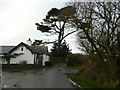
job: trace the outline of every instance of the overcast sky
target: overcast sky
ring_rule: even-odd
[[[30,37],[33,42],[35,38],[36,39],[48,41],[48,40],[51,41],[55,40],[56,37],[54,36],[49,37],[44,35],[44,34],[37,30],[36,31],[36,27],[35,23],[37,22],[41,22],[44,17],[45,19],[45,16],[50,9],[52,8],[56,8],[60,9],[60,8],[64,7],[65,3],[64,0],[56,0],[58,1],[52,0],[0,0],[0,45],[16,45],[22,42],[26,43],[26,39],[27,41]],[[66,38],[67,42],[69,43],[70,47],[71,48],[73,53],[80,53],[80,50],[77,49],[77,43],[75,34],[72,35]],[[49,45],[49,49],[50,49],[52,45]]]

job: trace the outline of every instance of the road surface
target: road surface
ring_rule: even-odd
[[[43,69],[41,70],[30,71],[14,72],[2,72],[2,87],[5,88],[75,88],[73,84],[69,81],[66,74],[70,73],[74,73],[77,72],[77,69],[67,69],[62,67],[64,66],[55,66],[55,67]]]

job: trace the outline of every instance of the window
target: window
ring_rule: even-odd
[[[21,51],[23,51],[23,47],[22,46]]]

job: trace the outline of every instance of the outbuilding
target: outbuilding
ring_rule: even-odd
[[[11,57],[10,62],[10,64],[20,64],[24,63],[29,64],[40,64],[41,66],[45,66],[45,62],[51,61],[50,60],[50,58],[48,54],[48,47],[46,46],[37,46],[31,45],[31,46],[22,42],[15,47],[9,51],[10,55],[14,56],[15,57]]]

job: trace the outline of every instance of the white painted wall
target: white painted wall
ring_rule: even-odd
[[[48,55],[44,54],[43,53],[43,57],[42,66],[45,66],[45,62],[50,60],[50,57]]]
[[[20,45],[22,46],[20,46],[15,50],[13,50],[15,51],[10,54],[19,53],[23,53],[23,54],[18,56],[15,58],[11,58],[10,60],[10,64],[19,64],[20,61],[27,61],[27,64],[34,64],[34,54],[30,53],[32,52],[24,46]],[[21,51],[21,49],[23,46],[23,51]]]

